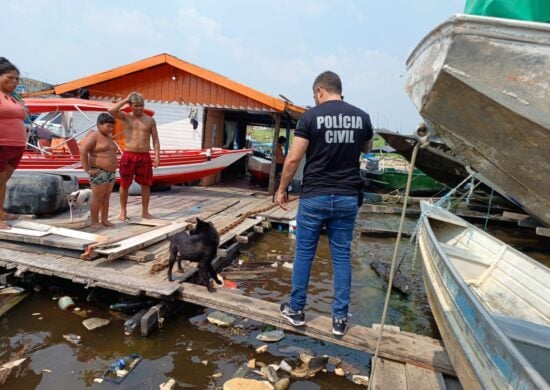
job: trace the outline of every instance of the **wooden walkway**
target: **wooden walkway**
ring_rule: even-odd
[[[170,297],[246,317],[322,340],[373,354],[379,331],[357,325],[353,326],[344,338],[334,338],[331,332],[331,318],[323,316],[308,316],[307,326],[302,329],[293,328],[283,321],[278,312],[278,305],[241,295],[221,287],[212,295],[204,287],[185,282],[196,272],[195,264],[184,264],[185,274],[175,273],[177,282],[168,282],[165,270],[155,274],[150,272],[152,266],[167,259],[168,242],[163,234],[157,243],[135,246],[133,251],[126,250],[115,260],[109,260],[106,253],[92,261],[82,260],[83,249],[91,242],[79,237],[66,237],[67,231],[57,229],[38,236],[21,236],[15,242],[13,237],[1,236],[0,267],[15,269],[17,273],[32,272],[65,278],[90,287],[96,286],[133,295],[143,295],[159,298]],[[150,236],[162,230],[179,230],[197,217],[212,221],[222,236],[217,261],[218,266],[227,262],[242,243],[248,242],[253,236],[269,228],[270,222],[286,223],[295,218],[298,202],[291,202],[288,212],[276,207],[267,195],[249,190],[224,187],[175,187],[170,191],[152,194],[150,210],[157,220],[140,220],[141,206],[140,197],[129,197],[128,215],[134,222],[118,222],[116,228],[95,230],[84,227],[90,222],[84,217],[77,218],[71,225],[66,214],[50,219],[32,221],[71,228],[100,237],[110,243],[139,241],[140,233]],[[446,351],[439,341],[405,332],[385,331],[381,345],[379,371],[375,380],[376,388],[411,389],[416,380],[437,384],[442,389],[446,388],[443,375],[455,375]],[[401,368],[391,370],[405,373],[404,387],[387,387],[384,368],[391,367],[393,363]],[[118,215],[118,192],[112,195],[110,213],[113,223]]]

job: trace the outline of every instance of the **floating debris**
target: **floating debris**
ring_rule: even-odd
[[[82,340],[81,336],[74,334],[63,334],[62,337],[67,341],[75,345],[76,345],[80,344]]]
[[[210,313],[207,317],[208,322],[209,322],[219,326],[228,327],[232,326],[235,322],[236,321],[235,317],[219,311],[217,311]]]
[[[279,365],[279,369],[288,373],[290,373],[292,370],[292,368],[289,363],[288,364],[285,360],[281,360],[280,364]]]
[[[275,390],[285,390],[289,387],[290,383],[290,379],[286,377],[280,379],[273,385],[274,389]]]
[[[343,369],[346,373],[346,375],[350,374],[355,375],[360,373],[361,371],[357,368],[351,364],[344,361],[342,361],[339,363],[339,367]]]
[[[312,377],[325,368],[325,366],[328,361],[328,356],[322,356],[320,357],[312,357],[308,363],[304,363],[299,367],[295,368],[291,371],[291,375],[295,377],[300,378]]]
[[[261,375],[269,380],[269,382],[274,383],[278,381],[279,379],[275,369],[271,366],[262,366],[260,370]]]
[[[44,368],[44,369],[41,370],[41,372],[47,373],[51,373],[52,371],[52,370]]]
[[[73,300],[70,296],[64,296],[58,299],[58,305],[61,310],[68,310],[76,306],[74,301]]]
[[[18,366],[22,364],[28,358],[23,358],[15,360],[8,362],[4,364],[0,367],[0,371],[4,370],[8,370]]]
[[[107,319],[105,319],[93,317],[82,321],[82,323],[86,329],[90,330],[94,330],[108,325],[111,322]]]
[[[215,373],[211,376],[214,378],[218,378],[223,376],[223,373],[219,372]]]
[[[252,379],[242,378],[233,378],[225,382],[223,386],[223,390],[273,390],[273,386],[269,382]]]
[[[256,339],[266,342],[277,342],[283,339],[285,336],[284,332],[281,330],[275,330],[271,331],[263,332],[257,335]]]
[[[248,366],[245,364],[244,364],[239,367],[239,368],[235,373],[233,376],[233,378],[242,378],[246,376],[248,374],[249,370]]]
[[[176,383],[175,379],[171,378],[170,378],[165,382],[161,383],[159,386],[159,390],[171,390],[175,387]]]
[[[365,386],[368,385],[369,381],[369,377],[367,376],[357,375],[353,375],[352,377],[352,381],[356,384]]]
[[[291,270],[293,269],[293,263],[292,263],[285,261],[282,266],[284,268]]]
[[[337,367],[334,371],[334,373],[338,376],[345,376],[346,374],[343,368],[339,367]]]
[[[201,363],[205,366],[209,365],[208,364],[208,360],[202,360]]]
[[[32,313],[32,316],[39,316],[42,314],[38,312],[35,313]]]
[[[148,309],[144,308],[132,316],[132,317],[125,321],[123,326],[125,335],[131,335],[137,328],[140,325],[142,317],[147,313]]]
[[[412,284],[410,278],[404,276],[399,270],[395,270],[394,277],[392,283],[393,288],[398,290],[405,294],[411,294],[411,286]],[[385,262],[379,260],[375,260],[370,263],[371,268],[388,283],[389,277],[391,265]]]
[[[280,347],[277,349],[279,352],[293,354],[299,354],[305,351],[306,351],[306,349],[302,347],[292,346],[283,346],[285,347]]]
[[[256,349],[256,353],[263,353],[267,351],[268,349],[268,345],[265,344],[257,348]]]
[[[256,359],[250,359],[247,364],[247,367],[251,369],[254,369],[256,365]]]
[[[99,384],[103,383],[103,379],[101,378],[94,378],[94,383],[99,383]]]

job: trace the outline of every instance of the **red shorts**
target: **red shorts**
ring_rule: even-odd
[[[10,165],[16,169],[23,155],[25,150],[25,146],[16,146],[0,145],[0,172],[4,172],[8,166],[6,165]]]
[[[120,186],[123,188],[128,188],[131,184],[134,178],[137,183],[144,186],[151,187],[153,183],[152,161],[149,153],[141,153],[124,151],[120,161],[119,173],[120,175]]]

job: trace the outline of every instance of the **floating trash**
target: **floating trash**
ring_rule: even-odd
[[[217,311],[210,313],[207,317],[208,322],[209,322],[219,326],[229,327],[233,325],[236,321],[235,317],[219,311]]]
[[[75,345],[76,345],[80,344],[82,340],[81,336],[74,334],[63,334],[62,337],[67,341]]]
[[[82,323],[86,329],[90,330],[94,330],[105,326],[109,324],[111,322],[107,319],[98,318],[94,317],[95,318],[90,318],[83,321],[82,322]]]
[[[74,307],[75,306],[75,302],[73,300],[70,296],[64,296],[58,299],[58,305],[61,310],[68,310]]]
[[[128,375],[139,363],[143,359],[137,354],[133,353],[129,355],[118,359],[113,362],[110,366],[103,374],[100,379],[108,381],[116,384],[120,384]]]
[[[233,378],[225,382],[223,386],[223,390],[240,390],[244,389],[265,390],[273,390],[273,386],[269,382],[252,379],[242,378]]]
[[[281,330],[273,330],[271,331],[263,332],[257,335],[256,339],[266,342],[277,342],[283,339],[285,335],[283,331]]]
[[[267,351],[268,349],[268,345],[263,345],[257,348],[256,349],[256,353],[263,353]]]

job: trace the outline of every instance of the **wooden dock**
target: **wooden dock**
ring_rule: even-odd
[[[164,299],[178,299],[242,316],[329,342],[370,353],[374,352],[378,331],[354,324],[344,338],[334,338],[331,332],[331,318],[311,314],[307,319],[307,326],[302,329],[292,328],[280,317],[277,304],[244,296],[225,288],[220,288],[212,295],[206,288],[187,282],[195,272],[195,264],[184,264],[185,274],[175,273],[177,282],[168,282],[165,270],[152,275],[151,268],[167,259],[168,242],[165,237],[183,229],[197,217],[213,222],[221,236],[217,265],[227,264],[240,245],[249,242],[254,235],[264,232],[272,222],[287,223],[295,218],[298,202],[291,202],[288,212],[272,204],[271,197],[254,191],[227,187],[174,187],[169,191],[151,194],[150,209],[156,220],[140,220],[141,202],[139,197],[130,197],[128,204],[129,223],[115,221],[119,211],[117,192],[111,196],[111,221],[118,224],[112,229],[91,230],[85,214],[70,225],[67,214],[46,220],[33,220],[29,222],[65,227],[45,230],[35,234],[10,237],[10,232],[1,232],[0,267],[16,270],[16,274],[30,272],[60,277],[91,287],[101,287],[133,295],[141,295]],[[397,364],[411,385],[404,381],[405,387],[390,387],[408,389],[416,380],[439,384],[439,388],[444,389],[449,380],[445,381],[443,375],[455,375],[447,353],[439,341],[405,332],[385,331],[380,350],[381,368],[375,379],[378,388],[387,388],[384,368]],[[87,251],[93,260],[84,260]],[[158,237],[150,243],[152,236]]]

